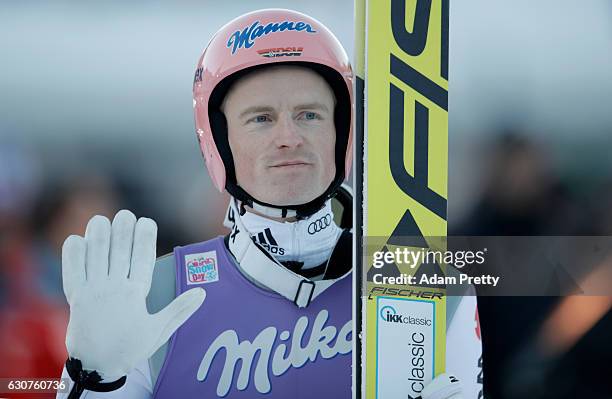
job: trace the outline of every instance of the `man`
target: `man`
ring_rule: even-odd
[[[350,172],[352,149],[352,72],[345,51],[331,32],[317,21],[305,15],[289,10],[263,10],[240,16],[217,32],[200,58],[194,80],[194,105],[196,130],[209,173],[216,187],[232,194],[225,224],[232,229],[228,236],[175,249],[174,253],[154,261],[156,226],[149,218],[137,219],[129,211],[119,211],[112,223],[103,217],[92,217],[84,238],[72,236],[66,240],[63,253],[64,290],[72,311],[66,341],[70,357],[63,375],[72,377],[72,398],[87,390],[87,398],[214,397],[247,398],[347,398],[351,396],[352,287],[351,272],[350,193],[340,185]],[[338,195],[345,208],[340,227],[336,224],[330,198]],[[444,380],[437,380],[450,397],[457,391]]]

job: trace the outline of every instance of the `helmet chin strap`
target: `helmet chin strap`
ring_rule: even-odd
[[[243,207],[248,206],[261,215],[274,218],[290,218],[295,217],[299,219],[305,218],[314,214],[324,207],[327,201],[334,196],[338,185],[335,180],[331,183],[327,190],[316,198],[304,204],[295,205],[279,206],[267,203],[256,199],[234,182],[228,181],[226,184],[226,189],[232,197],[240,202],[240,206],[241,214],[244,213]]]
[[[277,208],[264,205],[260,204],[255,201],[251,201],[249,205],[254,211],[264,216],[275,218],[290,218],[297,217],[298,213],[295,209],[287,208]]]

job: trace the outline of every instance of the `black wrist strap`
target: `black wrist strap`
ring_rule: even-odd
[[[102,378],[97,371],[88,372],[82,369],[82,364],[80,360],[75,358],[70,357],[66,362],[66,368],[68,373],[74,384],[68,396],[68,399],[78,399],[85,389],[90,391],[99,392],[108,392],[116,390],[120,388],[125,384],[127,377],[124,376],[115,381],[107,383],[101,383]]]

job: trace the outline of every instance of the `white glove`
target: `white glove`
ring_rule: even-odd
[[[425,387],[421,393],[421,399],[463,399],[461,385],[458,379],[450,374],[444,373],[437,376]]]
[[[138,363],[149,358],[201,305],[205,297],[205,291],[201,288],[190,289],[171,302],[166,308],[155,314],[149,314],[146,305],[146,298],[150,289],[156,256],[156,242],[157,226],[153,220],[146,218],[137,219],[130,211],[122,210],[115,216],[112,225],[106,217],[96,215],[89,221],[84,238],[74,235],[68,237],[63,245],[62,264],[63,288],[70,307],[70,317],[66,339],[66,346],[70,357],[81,360],[83,370],[96,370],[105,381],[113,381],[128,374]]]

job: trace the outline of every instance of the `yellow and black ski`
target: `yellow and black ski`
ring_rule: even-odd
[[[445,287],[387,283],[390,276],[417,276],[434,267],[440,269],[445,265],[420,264],[411,265],[386,257],[384,267],[372,265],[386,253],[398,254],[405,248],[412,250],[443,246],[447,230],[448,94],[448,0],[356,0],[356,48],[355,55],[357,116],[355,189],[357,204],[356,225],[358,262],[355,277],[357,296],[355,322],[359,334],[355,334],[355,363],[354,383],[356,397],[388,399],[416,397],[430,380],[445,369],[446,318]]]

